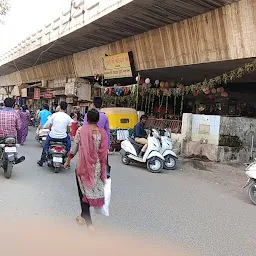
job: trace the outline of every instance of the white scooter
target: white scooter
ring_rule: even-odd
[[[252,203],[256,205],[256,159],[254,159],[254,162],[248,165],[246,169],[245,168],[245,173],[248,178],[248,180],[245,186],[244,187],[245,189],[248,185],[249,187],[248,191],[249,197]]]
[[[164,169],[171,170],[175,170],[176,168],[177,163],[176,161],[178,158],[176,154],[174,153],[172,149],[173,149],[172,143],[171,136],[168,130],[166,129],[159,131],[160,135],[161,147],[160,153],[164,158],[165,160],[164,165]]]
[[[121,150],[120,152],[122,156],[122,164],[129,165],[131,161],[132,162],[136,162],[145,163],[147,164],[147,168],[150,172],[154,173],[158,173],[162,171],[164,164],[165,159],[164,158],[159,152],[161,148],[161,147],[159,139],[159,134],[155,129],[151,129],[148,138],[148,147],[146,151],[143,156],[144,157],[140,157],[139,154],[143,146],[142,144],[137,143],[134,139],[130,137],[127,139],[121,142]]]
[[[44,145],[44,144],[48,135],[50,131],[49,129],[41,128],[36,135],[36,139],[43,147]]]

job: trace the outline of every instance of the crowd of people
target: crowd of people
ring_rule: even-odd
[[[104,185],[106,181],[110,176],[110,167],[108,161],[108,155],[110,143],[110,137],[109,122],[107,116],[100,110],[103,100],[99,97],[95,97],[93,103],[84,118],[84,124],[77,130],[72,147],[70,137],[70,130],[73,120],[67,113],[67,103],[61,101],[54,114],[50,113],[48,105],[44,105],[42,110],[38,113],[39,121],[39,129],[49,124],[50,132],[45,143],[38,165],[41,167],[46,159],[46,155],[49,149],[50,141],[60,141],[66,143],[68,153],[66,162],[63,167],[68,168],[72,159],[78,153],[78,158],[76,166],[76,179],[79,197],[81,205],[81,213],[76,219],[79,224],[87,224],[89,230],[94,231],[92,223],[89,207],[102,207],[104,204]],[[6,98],[0,112],[0,139],[4,139],[8,136],[16,137],[21,146],[25,143],[28,134],[28,130],[30,115],[29,111],[25,105],[20,108],[17,106],[12,98]],[[77,120],[81,117],[75,112],[72,117]]]
[[[72,160],[77,153],[78,155],[76,166],[76,181],[81,208],[81,214],[75,219],[81,225],[86,224],[91,231],[94,230],[92,223],[90,212],[90,207],[94,207],[98,208],[104,206],[104,185],[110,176],[110,166],[108,162],[108,156],[110,145],[110,134],[109,121],[107,115],[101,111],[102,101],[101,97],[95,97],[92,104],[83,119],[83,122],[76,132],[72,145],[70,135],[72,122],[77,122],[82,120],[82,113],[81,115],[77,107],[71,115],[67,115],[67,102],[61,102],[53,115],[49,110],[49,106],[45,104],[38,113],[39,125],[37,130],[48,127],[50,131],[46,139],[42,152],[41,157],[37,164],[41,167],[47,160],[47,156],[51,141],[61,142],[66,144],[68,153],[64,168],[69,168]],[[17,138],[18,143],[24,145],[28,134],[28,130],[30,115],[27,106],[24,105],[20,108],[12,98],[6,98],[0,110],[0,140],[10,136]],[[143,115],[138,123],[134,128],[134,136],[136,141],[144,145],[141,151],[142,156],[147,148],[147,134],[145,130],[145,124],[147,120],[147,116]]]

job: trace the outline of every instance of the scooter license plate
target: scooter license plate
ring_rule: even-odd
[[[42,141],[45,141],[46,139],[46,137],[42,137]]]
[[[17,152],[17,148],[15,147],[5,147],[5,152],[8,153],[16,153]]]
[[[61,157],[53,157],[53,162],[59,163],[63,163],[61,162],[63,161]]]

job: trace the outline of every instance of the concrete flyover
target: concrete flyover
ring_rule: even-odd
[[[207,0],[203,1],[197,0],[183,1],[173,0],[168,1],[160,0],[110,0],[106,1],[100,0],[84,0],[76,3],[60,17],[55,20],[22,41],[19,45],[0,57],[0,85],[5,86],[31,82],[42,79],[46,76],[43,71],[37,71],[35,67],[57,60],[63,60],[69,68],[54,76],[45,77],[48,79],[60,77],[64,75],[69,76],[80,76],[93,75],[92,68],[83,73],[78,70],[82,69],[74,61],[73,55],[77,53],[85,52],[95,48],[101,49],[100,54],[104,48],[98,48],[108,45],[108,54],[114,54],[122,51],[122,47],[111,47],[117,42],[147,33],[161,33],[160,27],[164,29],[170,27],[181,29],[198,22],[202,23],[207,22],[207,16],[200,16],[200,14],[209,12],[208,16],[211,18],[211,22],[217,21],[219,16],[226,16],[233,15],[236,9],[236,13],[244,6],[241,4],[231,5],[226,8],[218,9],[223,6],[239,1],[237,0]],[[163,59],[159,65],[155,59],[155,65],[150,64],[148,60],[144,61],[137,56],[134,60],[138,70],[175,66],[178,64]],[[204,62],[196,58],[187,63],[181,61],[179,65],[200,63]],[[255,0],[241,0],[245,5],[249,3],[255,7]],[[22,74],[23,70],[27,70],[33,71],[33,76]],[[166,38],[175,36],[165,34]],[[221,60],[227,59],[225,55]],[[189,19],[196,16],[197,17],[190,20]],[[216,9],[221,10],[215,12]],[[124,47],[128,50],[129,47]]]

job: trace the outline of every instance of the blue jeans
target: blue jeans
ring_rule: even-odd
[[[67,151],[69,154],[71,147],[71,139],[69,135],[66,136],[68,137],[61,139],[57,139],[53,138],[48,135],[45,142],[41,157],[41,161],[45,161],[46,159],[46,155],[49,150],[50,145],[50,141],[61,142],[65,143],[67,147]]]

